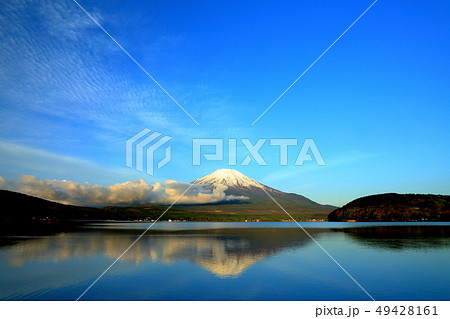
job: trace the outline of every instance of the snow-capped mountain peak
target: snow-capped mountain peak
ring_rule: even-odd
[[[287,193],[270,187],[255,181],[236,170],[232,169],[219,169],[212,173],[196,180],[192,183],[210,186],[212,188],[218,185],[223,185],[227,187],[225,191],[227,196],[238,199],[246,198],[246,202],[241,205],[248,205],[248,212],[257,212],[270,209],[271,212],[278,207],[273,201],[274,199],[289,210],[294,212],[317,211],[328,211],[335,208],[331,206],[325,206],[311,200],[301,195],[292,193]],[[258,205],[253,207],[252,203]],[[238,206],[232,206],[237,209]]]
[[[248,177],[236,170],[232,169],[219,169],[212,173],[196,180],[196,184],[220,184],[225,185],[229,187],[236,188],[242,188],[265,187],[265,186]]]

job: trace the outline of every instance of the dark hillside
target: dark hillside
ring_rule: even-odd
[[[355,221],[450,221],[450,196],[446,195],[403,194],[389,193],[384,194],[374,195],[359,198],[331,212],[328,216],[328,221],[346,221],[350,220]]]

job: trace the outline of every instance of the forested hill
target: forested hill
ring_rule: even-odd
[[[358,198],[340,208],[334,210],[328,216],[328,221],[450,221],[450,196],[446,195],[405,194],[387,193]]]
[[[25,222],[33,220],[39,221],[45,218],[45,222],[63,219],[78,218],[83,218],[83,217],[98,211],[98,209],[87,207],[81,207],[70,205],[66,205],[27,195],[7,190],[0,190],[0,201],[2,208],[0,215],[0,223],[4,224],[8,223]]]

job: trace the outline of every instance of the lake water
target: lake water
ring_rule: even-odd
[[[294,223],[177,223],[159,222],[143,237],[83,296],[81,300],[370,300],[368,295]],[[450,300],[450,223],[316,223],[300,223],[375,300]],[[149,223],[93,223],[74,230],[45,236],[10,236],[2,238],[0,250],[0,300],[74,300],[148,227]]]

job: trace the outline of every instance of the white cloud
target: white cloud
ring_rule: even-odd
[[[177,200],[177,204],[200,204],[215,203],[225,201],[244,200],[249,198],[242,196],[230,196],[225,194],[227,187],[223,185],[215,185],[211,187],[206,185],[194,185],[185,193],[190,184],[167,180],[163,183],[148,184],[145,180],[142,179],[106,186],[84,182],[75,182],[66,180],[46,179],[39,179],[31,175],[22,175],[19,182],[7,182],[0,176],[0,185],[8,189],[41,198],[67,204],[86,206],[100,206],[115,205],[126,206],[131,205],[154,204],[170,205]]]

